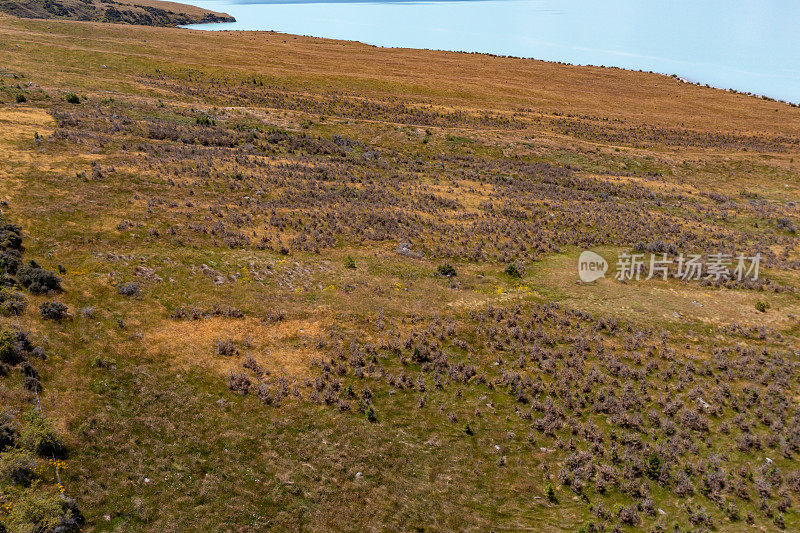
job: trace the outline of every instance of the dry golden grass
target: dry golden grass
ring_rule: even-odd
[[[323,357],[325,353],[315,349],[315,342],[330,323],[329,319],[315,315],[315,319],[297,320],[286,320],[274,323],[264,323],[258,319],[251,317],[239,319],[211,318],[200,320],[167,321],[157,325],[155,329],[144,333],[143,340],[150,355],[160,358],[177,368],[189,368],[193,366],[212,370],[224,376],[231,370],[240,370],[241,364],[238,357],[226,357],[215,353],[217,341],[233,340],[240,350],[253,356],[260,365],[274,374],[284,373],[291,376],[302,377],[309,375],[311,360]]]
[[[703,131],[729,131],[800,135],[800,109],[751,97],[688,84],[660,75],[597,67],[565,66],[545,62],[448,52],[379,48],[358,43],[262,32],[210,32],[143,27],[134,28],[93,23],[31,23],[4,17],[0,34],[9,44],[40,42],[59,51],[59,61],[69,65],[73,57],[92,56],[90,64],[77,65],[60,75],[78,78],[99,70],[99,61],[115,59],[118,71],[109,73],[110,79],[131,81],[123,62],[149,60],[155,65],[193,65],[228,75],[290,81],[296,87],[307,87],[316,91],[340,91],[374,97],[390,97],[401,93],[408,101],[434,102],[443,108],[454,106],[480,111],[488,107],[497,111],[531,107],[533,115],[576,114],[624,120],[628,123],[691,128]],[[30,56],[25,50],[8,49],[7,67],[32,61],[53,64],[46,56]],[[132,36],[142,45],[133,50],[127,46]],[[102,34],[102,39],[89,39]]]

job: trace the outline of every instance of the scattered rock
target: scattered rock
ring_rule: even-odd
[[[154,269],[139,265],[134,268],[134,275],[156,282],[160,282],[164,280],[156,274]]]
[[[404,256],[418,259],[422,258],[422,254],[417,252],[413,252],[411,243],[407,242],[400,242],[396,250],[396,254],[397,253]]]

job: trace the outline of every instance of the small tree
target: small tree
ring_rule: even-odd
[[[457,274],[455,269],[452,265],[448,263],[444,263],[437,268],[437,275],[444,277],[455,277]]]
[[[557,500],[554,486],[550,483],[548,482],[545,487],[545,496],[547,500],[554,503],[558,501]]]
[[[660,456],[656,453],[652,451],[647,458],[645,466],[646,473],[648,477],[654,480],[658,480],[661,470],[661,460]]]
[[[366,419],[370,422],[377,422],[377,416],[375,411],[374,408],[371,403],[366,404],[366,405],[364,409],[364,414]]]
[[[512,263],[505,268],[504,272],[511,277],[516,278],[520,278],[524,275],[522,271],[516,264]]]

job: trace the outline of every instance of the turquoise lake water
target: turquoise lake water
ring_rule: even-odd
[[[183,0],[203,8],[226,12],[236,17],[237,23],[194,25],[190,28],[209,30],[273,30],[287,33],[352,40],[383,46],[483,52],[581,64],[602,65],[674,74],[690,81],[759,94],[800,104],[800,2],[796,0],[663,0],[655,3],[644,0],[591,1],[587,0],[503,0],[431,1],[421,0],[346,1]]]

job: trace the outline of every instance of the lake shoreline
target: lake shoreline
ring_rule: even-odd
[[[800,57],[781,28],[795,21],[793,12],[755,28],[745,8],[735,10],[727,15],[731,24],[713,33],[698,31],[707,21],[716,18],[716,0],[699,7],[682,0],[676,0],[684,8],[671,10],[657,5],[642,10],[630,0],[620,0],[620,17],[612,16],[595,7],[587,8],[578,0],[473,0],[469,1],[425,0],[413,2],[377,1],[293,2],[238,3],[228,0],[194,0],[194,4],[207,9],[231,13],[239,22],[228,24],[187,25],[191,29],[210,31],[276,31],[281,33],[359,42],[379,47],[448,51],[540,60],[559,64],[610,67],[675,76],[693,83],[789,103],[800,103]]]
[[[320,39],[328,41],[340,41],[360,44],[385,50],[401,50],[452,53],[483,56],[495,58],[529,61],[535,61],[568,67],[588,67],[657,75],[672,79],[684,84],[702,87],[777,103],[793,107],[800,107],[800,100],[795,102],[774,98],[767,95],[716,86],[686,78],[673,73],[661,72],[650,70],[628,68],[610,65],[583,63],[574,63],[531,57],[499,54],[488,52],[433,48],[423,48],[381,45],[354,39],[345,39],[306,34],[298,34],[272,30],[265,30],[213,29],[200,27],[204,26],[229,24],[234,22],[206,22],[183,26],[179,28],[194,31],[211,31],[223,33],[265,33],[297,37]]]

